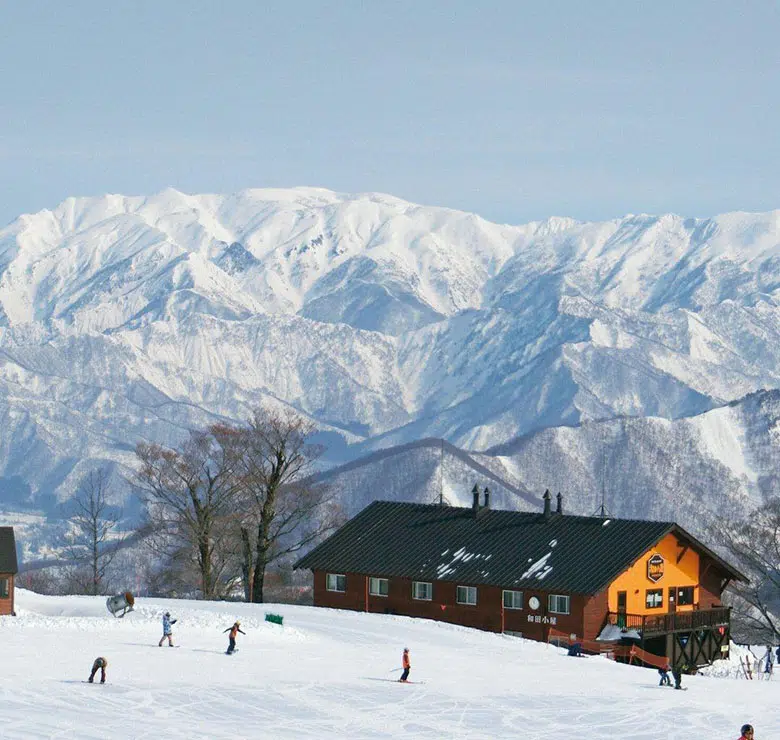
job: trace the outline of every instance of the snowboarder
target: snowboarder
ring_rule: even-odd
[[[104,657],[97,657],[93,663],[92,669],[88,681],[89,683],[93,683],[95,675],[100,668],[101,673],[101,678],[100,683],[104,685],[106,678],[106,670],[108,663]]]
[[[660,687],[666,685],[671,687],[671,680],[669,676],[669,672],[671,669],[671,667],[667,661],[665,666],[658,669],[658,671],[661,677],[659,684]]]
[[[173,647],[172,636],[172,625],[176,623],[177,619],[171,619],[170,612],[166,611],[162,617],[163,635],[159,641],[158,646],[162,647],[164,641],[167,637],[169,646]]]
[[[229,632],[229,645],[226,652],[229,655],[233,653],[236,649],[235,645],[236,641],[237,633],[246,634],[240,628],[240,621],[236,620],[236,622],[229,628],[223,631],[223,635],[225,632]]]
[[[570,646],[568,650],[568,655],[575,657],[582,657],[582,643],[579,641],[574,641]]]
[[[407,682],[411,667],[410,659],[409,654],[409,648],[405,647],[403,651],[402,662],[403,672],[399,680],[401,682]]]
[[[674,678],[675,682],[674,688],[679,690],[682,689],[681,683],[682,677],[682,671],[688,666],[677,666],[672,669],[672,674]]]
[[[751,724],[744,724],[741,728],[741,735],[739,740],[753,740],[754,736],[754,730]]]

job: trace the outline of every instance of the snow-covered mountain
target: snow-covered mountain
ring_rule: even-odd
[[[386,448],[434,436],[471,451],[511,449],[514,463],[498,460],[514,483],[536,491],[567,468],[549,457],[554,447],[564,457],[592,455],[592,434],[626,434],[633,429],[640,458],[664,429],[696,429],[697,419],[722,418],[723,435],[739,435],[754,422],[724,405],[764,388],[780,388],[780,211],[762,214],[733,213],[705,220],[640,215],[594,224],[559,218],[518,226],[492,224],[470,213],[420,206],[379,194],[344,195],[317,188],[250,190],[231,195],[187,195],[170,189],[152,197],[109,196],[66,200],[55,209],[21,217],[0,232],[0,492],[7,507],[65,499],[90,467],[101,463],[128,466],[139,438],[174,444],[188,429],[218,419],[245,419],[256,404],[295,408],[318,424],[331,466]],[[582,457],[579,477],[559,481],[596,497],[602,489],[591,458]],[[630,512],[652,514],[659,508],[648,505],[631,504]],[[735,470],[735,461],[720,459],[726,469]]]

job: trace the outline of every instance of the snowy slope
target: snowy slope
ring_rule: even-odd
[[[243,420],[255,404],[295,408],[316,422],[329,449],[327,465],[341,464],[368,452],[438,436],[464,448],[483,451],[544,429],[631,416],[668,421],[701,414],[761,389],[780,387],[780,211],[761,214],[732,213],[705,220],[640,215],[594,224],[559,218],[518,226],[492,224],[472,214],[416,205],[382,194],[346,195],[313,187],[287,190],[250,190],[230,195],[187,195],[171,189],[150,197],[70,198],[52,210],[22,216],[0,232],[0,496],[17,510],[26,503],[48,512],[52,501],[68,498],[88,468],[106,464],[125,471],[140,438],[174,444],[190,428],[221,419]],[[535,490],[539,482],[515,470],[515,478]]]
[[[409,738],[467,738],[478,740],[532,736],[592,740],[620,737],[636,740],[730,740],[744,721],[754,723],[758,738],[780,737],[780,719],[774,709],[780,696],[780,683],[699,676],[685,678],[686,693],[659,687],[655,670],[620,665],[599,657],[582,660],[568,658],[562,650],[537,643],[422,620],[300,607],[138,599],[137,611],[118,621],[107,615],[102,597],[44,597],[20,590],[18,618],[0,617],[3,664],[0,680],[3,714],[2,736],[11,739],[49,738],[164,737],[173,740],[193,738]],[[173,632],[178,649],[158,648],[161,614],[166,608],[178,619]],[[108,658],[108,680],[105,686],[84,684],[95,656]],[[403,646],[411,648],[412,679],[421,683],[403,686],[395,680]],[[238,617],[246,634],[238,636],[239,653],[229,657],[223,654],[228,639],[222,632]],[[266,610],[284,615],[284,627],[262,621]]]

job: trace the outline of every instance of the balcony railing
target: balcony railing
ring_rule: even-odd
[[[663,614],[641,615],[618,612],[608,612],[607,624],[615,625],[624,630],[634,630],[645,637],[664,633],[728,626],[730,622],[730,607],[717,607],[701,610],[668,612]]]

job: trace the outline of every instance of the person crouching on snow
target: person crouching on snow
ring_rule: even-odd
[[[163,635],[158,644],[160,648],[167,637],[169,646],[173,647],[172,638],[172,625],[176,623],[177,619],[171,619],[170,612],[166,611],[162,617]]]
[[[667,663],[664,667],[659,668],[658,671],[661,677],[659,684],[660,687],[666,685],[671,686],[671,680],[669,676],[669,671],[671,670],[671,666]]]
[[[97,657],[93,663],[91,673],[88,679],[88,682],[93,683],[95,675],[99,668],[101,671],[101,679],[100,683],[105,683],[106,677],[106,669],[108,664],[107,660],[103,657]]]
[[[410,661],[409,650],[406,646],[403,651],[402,662],[403,672],[399,680],[401,682],[407,682],[410,671],[411,666]]]
[[[226,654],[232,654],[235,650],[236,639],[238,631],[239,633],[246,635],[240,628],[240,621],[237,620],[231,627],[223,631],[223,635],[226,632],[230,632],[229,637],[229,645]]]

